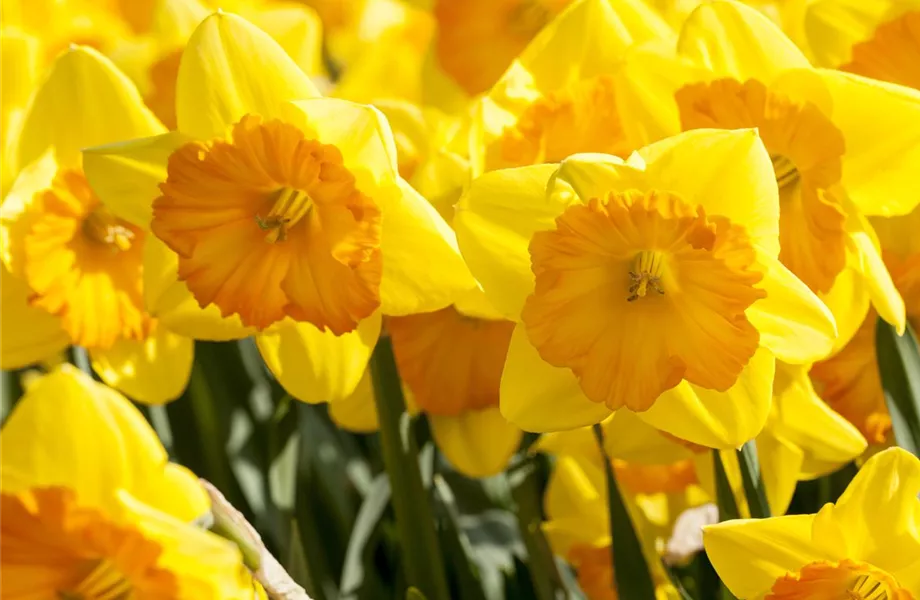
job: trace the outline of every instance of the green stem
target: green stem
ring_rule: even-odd
[[[739,518],[740,515],[734,495],[727,477],[719,450],[715,449],[712,451],[713,457],[713,461],[719,517],[720,522]]]
[[[606,449],[603,429],[600,424],[594,424],[593,430],[604,464],[606,475],[611,546],[611,558],[615,585],[618,597],[639,600],[652,600],[656,597],[655,588],[643,550],[617,483],[611,460]]]
[[[411,430],[411,419],[406,410],[398,373],[390,341],[382,338],[374,351],[370,365],[380,428],[380,436],[385,467],[390,479],[393,505],[402,548],[407,586],[416,588],[429,600],[448,600],[449,592],[435,528],[435,523],[428,493],[423,484],[418,464],[418,451],[416,442]]]
[[[750,440],[743,445],[741,449],[737,451],[737,457],[739,462],[745,494],[752,518],[767,518],[771,516],[771,512],[766,493],[758,458],[755,440]]]

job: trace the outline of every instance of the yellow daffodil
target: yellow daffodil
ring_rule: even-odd
[[[623,95],[620,90],[621,62],[631,45],[651,40],[667,40],[673,36],[671,29],[639,0],[579,0],[569,7],[532,42],[511,65],[503,76],[474,108],[475,117],[469,148],[474,175],[494,169],[557,161],[577,152],[600,152],[624,156],[656,136],[643,131],[643,120],[623,115],[636,115],[633,99]]]
[[[177,398],[185,387],[191,369],[193,348],[192,340],[175,334],[148,314],[143,303],[143,255],[146,235],[140,228],[116,216],[110,204],[97,198],[84,178],[80,151],[81,147],[163,132],[164,128],[144,106],[134,86],[109,61],[90,48],[75,47],[60,55],[35,93],[16,142],[17,161],[24,166],[0,210],[0,237],[3,265],[3,368],[16,368],[42,360],[71,343],[88,348],[94,369],[104,380],[139,401],[160,403]]]
[[[180,466],[168,463],[166,452],[140,412],[121,395],[66,365],[33,383],[7,421],[0,436],[2,451],[0,564],[3,570],[4,598],[113,598],[118,597],[243,599],[255,596],[243,566],[239,550],[231,543],[190,524],[209,512],[208,498],[193,474]]]
[[[393,137],[385,118],[372,107],[321,97],[309,79],[268,35],[236,15],[218,12],[206,18],[193,34],[181,60],[176,89],[178,131],[85,151],[86,173],[95,191],[130,223],[150,231],[145,259],[145,296],[150,312],[176,330],[200,339],[233,339],[255,334],[263,358],[284,387],[296,398],[314,403],[345,398],[357,387],[380,331],[381,314],[402,315],[441,309],[475,284],[457,250],[453,232],[432,207],[398,176]]]
[[[617,600],[611,554],[611,543],[605,475],[600,460],[593,461],[570,455],[563,455],[556,461],[545,497],[545,510],[548,518],[543,527],[554,553],[564,558],[576,569],[579,586],[589,600]],[[679,598],[678,593],[667,579],[641,512],[630,502],[626,502],[633,524],[642,543],[645,556],[656,590],[655,598],[659,600]]]
[[[835,334],[834,322],[822,303],[778,261],[779,204],[770,159],[755,131],[699,130],[670,138],[639,150],[626,161],[606,154],[574,155],[558,165],[541,165],[489,172],[476,180],[459,202],[455,222],[461,249],[491,303],[503,316],[516,322],[502,379],[501,410],[510,421],[530,431],[564,430],[595,423],[621,408],[634,411],[647,423],[686,440],[709,447],[734,448],[757,435],[769,414],[775,356],[808,362],[829,353]]]
[[[890,599],[906,600],[920,596],[920,509],[917,496],[920,491],[920,461],[904,449],[892,448],[874,456],[866,463],[837,502],[825,505],[817,514],[789,516],[757,520],[735,520],[704,528],[704,545],[712,564],[731,592],[741,599],[760,598],[779,600],[806,598],[849,598],[861,600]]]
[[[858,428],[871,444],[884,444],[890,439],[891,422],[879,374],[876,344],[876,330],[878,315],[871,310],[854,337],[843,349],[828,360],[816,363],[810,373],[823,399]],[[878,234],[886,264],[891,272],[895,284],[905,301],[908,319],[916,333],[920,328],[920,242],[916,233],[920,228],[920,207],[905,217],[873,218],[872,223]]]
[[[881,258],[875,233],[867,217],[907,215],[917,204],[920,197],[912,191],[912,178],[920,164],[920,147],[915,143],[920,135],[920,92],[851,75],[813,68],[801,51],[770,21],[754,9],[736,2],[713,0],[696,9],[683,26],[671,68],[648,71],[640,57],[628,70],[635,89],[654,98],[656,109],[646,115],[662,130],[757,127],[773,162],[780,193],[780,260],[824,299],[836,317],[840,331],[837,349],[853,335],[869,309],[870,300],[881,316],[901,330],[904,326],[904,305]]]
[[[475,290],[461,298],[454,305],[437,311],[387,319],[386,328],[390,335],[397,364],[412,412],[421,411],[427,415],[436,442],[450,463],[469,477],[483,477],[501,473],[520,444],[521,430],[506,421],[498,408],[501,373],[514,325],[491,309],[480,292]],[[457,179],[469,177],[465,162],[446,148],[454,122],[435,111],[423,110],[403,102],[386,102],[378,105],[393,125],[399,159],[399,172],[425,192],[438,212],[449,218],[463,183]],[[347,429],[363,431],[377,429],[370,382],[362,393],[332,407],[331,415]]]
[[[605,436],[605,449],[611,459],[621,493],[627,496],[630,503],[641,514],[644,534],[653,548],[663,547],[671,536],[677,517],[687,509],[710,502],[715,490],[701,487],[697,463],[704,465],[712,459],[708,449],[689,444],[656,430],[628,411],[619,411],[602,423]],[[589,464],[599,470],[604,466],[592,428],[587,427],[575,430],[545,434],[536,442],[535,449],[561,457],[572,457],[582,465]]]

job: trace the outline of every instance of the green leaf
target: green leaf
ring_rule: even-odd
[[[608,491],[609,524],[612,543],[611,550],[615,583],[618,597],[639,600],[655,600],[655,588],[640,540],[634,528],[626,506],[618,486],[610,458],[607,453],[604,441],[604,433],[600,424],[595,424],[593,430],[603,459]]]
[[[717,498],[717,502],[719,510],[719,518],[720,522],[739,518],[739,512],[736,501],[726,474],[719,449],[712,451],[713,458]]]
[[[750,440],[743,445],[741,449],[736,452],[741,472],[743,485],[750,512],[753,518],[770,518],[771,513],[759,464],[755,440]]]
[[[449,594],[429,496],[423,484],[419,467],[418,450],[411,426],[411,419],[406,410],[399,376],[390,340],[384,337],[377,344],[370,365],[380,426],[380,435],[385,466],[390,479],[393,505],[401,543],[403,563],[408,586],[417,587],[429,600],[448,600]]]
[[[891,419],[894,436],[898,445],[911,452],[916,456],[920,456],[920,348],[915,334],[908,323],[904,335],[898,336],[894,328],[884,320],[878,319],[876,331],[877,359],[882,385]]]
[[[385,474],[380,474],[374,481],[369,492],[360,508],[353,527],[346,552],[340,586],[342,598],[356,597],[365,586],[366,581],[365,564],[372,564],[370,553],[372,542],[389,505],[391,497],[391,489],[389,480]]]
[[[468,537],[459,525],[460,515],[452,491],[442,476],[436,474],[433,479],[433,484],[437,505],[441,510],[443,527],[440,531],[446,560],[454,567],[451,571],[454,576],[453,580],[459,592],[459,596],[465,600],[487,600],[485,596],[473,555],[474,551]]]
[[[540,600],[551,600],[559,594],[564,595],[565,587],[558,571],[552,551],[543,533],[541,526],[542,519],[541,506],[542,499],[537,479],[537,468],[534,458],[528,458],[509,469],[509,480],[514,506],[513,511],[517,518],[522,538],[528,553],[528,569],[536,598]]]

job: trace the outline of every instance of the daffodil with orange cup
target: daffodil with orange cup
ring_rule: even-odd
[[[453,232],[432,207],[398,176],[392,135],[385,119],[373,107],[321,97],[307,77],[269,36],[236,15],[219,12],[206,18],[192,35],[181,62],[176,89],[178,130],[168,134],[85,150],[85,166],[92,187],[120,215],[151,233],[145,257],[145,298],[150,311],[174,329],[199,339],[232,339],[255,335],[263,358],[284,387],[297,399],[314,402],[342,399],[356,388],[379,335],[382,314],[402,315],[444,308],[459,294],[476,286],[459,254]]]
[[[512,422],[529,431],[564,430],[599,422],[615,410],[631,410],[653,426],[691,442],[715,448],[734,448],[757,435],[765,423],[771,403],[775,358],[815,359],[829,352],[836,334],[832,316],[814,294],[778,261],[779,204],[770,158],[755,130],[723,131],[701,130],[685,133],[645,147],[625,160],[602,154],[573,155],[557,165],[539,165],[490,172],[475,180],[459,203],[455,223],[462,252],[490,301],[504,316],[516,322],[501,383],[501,411]]]

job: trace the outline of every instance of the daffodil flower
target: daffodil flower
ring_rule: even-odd
[[[858,2],[851,0],[819,0],[806,4],[800,16],[802,29],[805,33],[803,46],[817,65],[847,71],[874,78],[920,89],[920,75],[915,68],[916,62],[920,57],[920,3],[916,0],[878,0],[874,2]]]
[[[575,455],[565,454],[559,456],[550,479],[544,501],[547,520],[542,527],[555,554],[562,557],[576,569],[579,586],[589,600],[610,600],[616,598],[611,552],[610,526],[605,476],[602,462]],[[654,545],[654,537],[643,514],[628,497],[626,503],[632,521],[643,547],[643,551],[656,589],[655,596],[657,600],[676,599],[679,595],[668,579]]]
[[[779,600],[798,598],[847,598],[870,600],[884,598],[904,600],[920,596],[920,513],[917,495],[920,490],[920,460],[903,449],[892,448],[870,458],[835,504],[826,504],[817,514],[788,516],[756,520],[737,520],[704,527],[704,545],[709,559],[731,592],[741,599],[760,598]]]
[[[231,543],[191,524],[209,512],[208,498],[195,476],[183,467],[167,462],[166,452],[140,412],[126,398],[66,364],[31,385],[0,433],[2,452],[2,476],[0,488],[3,515],[0,560],[4,576],[4,594],[11,597],[112,598],[130,595],[139,597],[233,599],[254,598],[253,583],[244,570],[239,550]]]
[[[150,312],[170,327],[199,339],[233,339],[255,335],[263,358],[284,387],[299,400],[319,402],[345,398],[357,387],[380,331],[381,314],[400,315],[436,310],[451,304],[455,295],[476,286],[457,249],[453,232],[430,205],[398,176],[393,138],[385,119],[372,107],[320,97],[310,80],[268,35],[236,15],[218,12],[205,19],[193,34],[181,60],[176,89],[178,131],[85,151],[86,173],[95,191],[133,225],[150,230],[145,258],[145,299]]]
[[[469,138],[469,151],[474,175],[495,169],[558,161],[579,152],[600,152],[625,156],[655,135],[645,130],[640,106],[621,89],[621,63],[631,46],[644,42],[673,40],[674,33],[652,10],[636,0],[580,0],[571,5],[538,35],[514,61],[502,77],[472,108],[473,123]]]
[[[112,63],[90,48],[74,47],[58,57],[32,99],[16,141],[17,163],[25,165],[0,209],[0,250],[3,262],[3,311],[2,368],[18,368],[46,358],[70,344],[86,347],[94,368],[103,380],[139,401],[161,403],[177,398],[186,386],[192,363],[193,342],[157,322],[146,310],[143,301],[143,254],[147,235],[142,229],[117,216],[110,205],[96,196],[83,176],[81,147],[163,132],[164,128],[144,106],[135,87]]]
[[[780,194],[780,258],[788,268],[820,295],[836,317],[840,333],[836,350],[852,337],[872,304],[883,318],[903,331],[905,321],[904,305],[882,260],[877,237],[867,217],[905,215],[919,203],[912,182],[920,162],[920,92],[840,72],[813,68],[805,56],[772,22],[752,8],[736,2],[717,0],[700,5],[684,24],[670,68],[650,72],[638,55],[628,77],[635,89],[656,99],[656,109],[645,116],[657,122],[656,128],[673,131],[700,128],[757,128],[771,157]]]
[[[558,165],[541,165],[489,172],[477,179],[459,203],[455,223],[462,252],[489,300],[502,315],[516,322],[501,385],[501,411],[512,422],[529,431],[565,430],[598,422],[617,409],[631,410],[651,425],[691,442],[715,448],[734,448],[757,435],[770,412],[775,357],[814,360],[829,352],[835,336],[834,321],[822,303],[778,261],[779,204],[769,156],[756,132],[703,130],[682,134],[639,150],[626,161],[606,154],[573,155]]]

